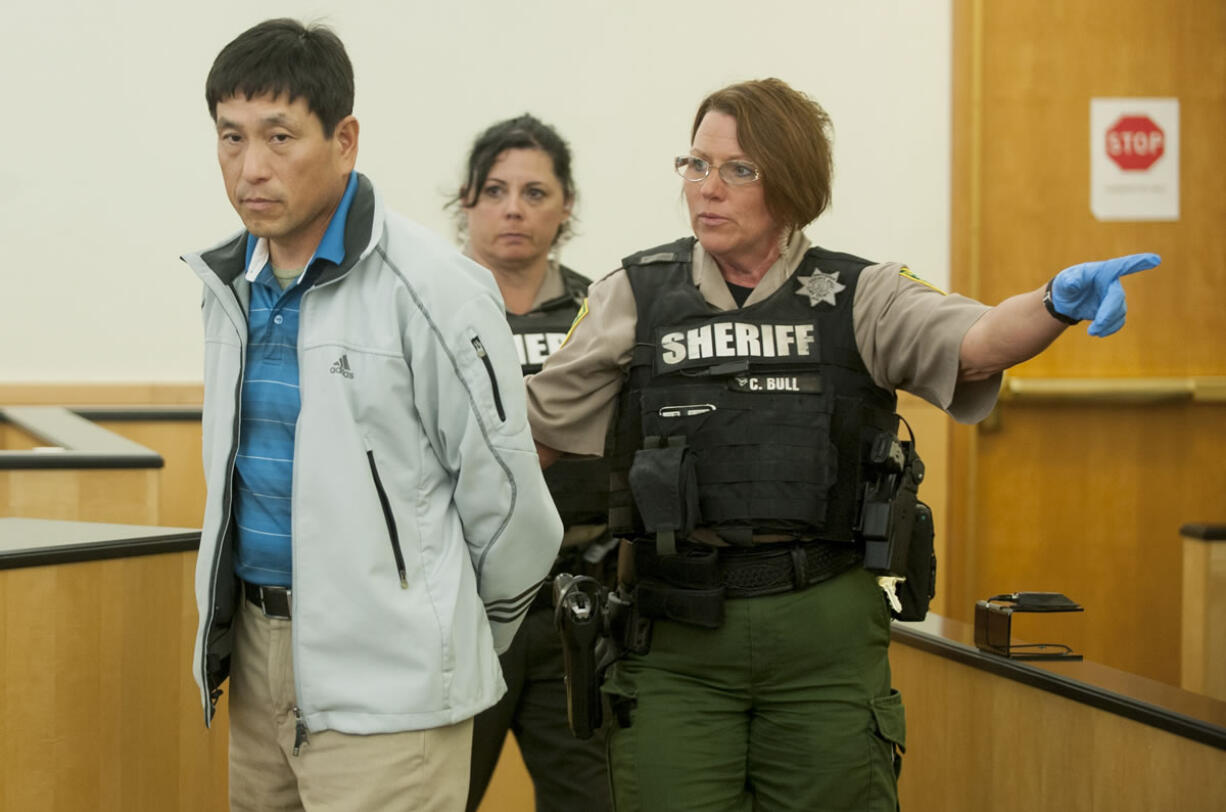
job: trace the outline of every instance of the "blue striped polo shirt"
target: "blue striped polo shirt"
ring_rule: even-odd
[[[237,535],[235,570],[239,578],[254,584],[290,587],[292,582],[291,516],[295,433],[300,407],[298,358],[297,354],[300,301],[316,277],[322,260],[339,265],[345,258],[344,235],[347,215],[358,184],[355,171],[310,262],[300,276],[283,290],[272,271],[267,239],[247,235],[247,279],[251,283],[245,375],[241,393],[240,441],[235,465],[234,506]]]

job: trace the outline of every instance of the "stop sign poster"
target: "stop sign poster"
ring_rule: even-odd
[[[1170,221],[1179,219],[1179,104],[1176,98],[1093,98],[1090,107],[1091,210],[1098,220],[1144,221],[1149,220]]]

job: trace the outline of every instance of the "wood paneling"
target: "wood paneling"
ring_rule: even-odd
[[[0,450],[12,451],[21,450],[29,450],[43,444],[43,443],[17,426],[0,421]]]
[[[1185,812],[1218,812],[1226,795],[1226,752],[909,646],[895,643],[890,650],[895,685],[902,691],[907,714],[907,746],[899,787],[902,809],[950,812],[1030,812],[1034,810],[1110,810],[1114,812],[1153,812],[1158,809]]]
[[[201,459],[201,428],[198,420],[99,421],[99,426],[158,452],[166,463],[155,475],[158,491],[151,505],[154,511],[137,512],[144,518],[132,519],[73,514],[67,499],[71,490],[58,497],[52,490],[38,498],[27,493],[23,498],[28,502],[32,497],[37,505],[18,509],[38,512],[12,512],[5,515],[89,520],[199,528],[202,520],[205,492]],[[127,406],[200,405],[202,398],[201,386],[189,384],[6,384],[0,385],[0,405]],[[0,423],[0,448],[27,448],[39,444],[16,427]],[[3,497],[5,486],[0,480],[0,511],[6,503]],[[66,512],[47,513],[48,509]],[[46,478],[37,482],[53,482]]]
[[[1186,0],[1177,4],[1111,0],[1042,0],[1021,4],[995,0],[983,3],[982,202],[978,280],[981,298],[991,303],[1039,284],[1067,264],[1139,251],[1156,251],[1164,257],[1162,269],[1129,277],[1125,282],[1130,302],[1128,328],[1106,342],[1086,337],[1084,327],[1074,328],[1051,349],[1016,372],[1040,376],[1221,374],[1226,367],[1226,347],[1214,316],[1226,294],[1226,241],[1219,227],[1226,215],[1226,173],[1221,172],[1221,146],[1226,140],[1226,5],[1216,0]],[[1176,222],[1098,222],[1089,209],[1089,101],[1100,96],[1172,96],[1181,100],[1181,219]]]
[[[99,426],[155,451],[163,457],[164,465],[159,474],[158,524],[168,526],[197,528],[201,526],[206,495],[201,456],[201,426],[199,420],[119,421],[98,421]]]
[[[45,518],[141,525],[159,525],[159,469],[10,469],[0,471],[0,516]]]
[[[481,804],[478,808],[478,812],[524,812],[535,808],[535,797],[533,785],[513,735],[508,735],[496,768]]]
[[[132,382],[128,383],[0,383],[0,405],[47,405],[70,406],[132,405],[139,406],[200,405],[203,398],[203,386],[198,383],[171,383]]]
[[[36,809],[50,812],[198,810],[202,812],[226,808],[226,727],[223,723],[206,732],[198,694],[189,669],[196,621],[192,588],[195,553],[180,553],[53,566],[0,570],[0,792],[0,811],[19,812]]]
[[[1183,553],[1183,584],[1181,652],[1181,687],[1226,701],[1226,542],[1184,537],[1182,541]]]
[[[1028,618],[1036,632],[1022,635],[1038,643],[1037,634],[1048,632],[1093,660],[1129,672],[1179,685],[1182,552],[1178,526],[1219,506],[1226,489],[1226,470],[1220,462],[1226,451],[1226,424],[1221,408],[1184,403],[1131,407],[1041,406],[1003,410],[1000,430],[980,432],[979,447],[981,476],[980,536],[976,538],[979,599],[1002,592],[1029,590],[1064,592],[1088,608],[1084,617]]]
[[[1070,263],[1150,250],[1164,256],[1161,268],[1127,278],[1128,326],[1107,340],[1088,338],[1084,325],[1071,328],[1046,353],[1010,371],[1014,375],[1057,378],[1226,375],[1226,344],[1215,313],[1226,298],[1226,233],[1226,176],[1219,157],[1226,138],[1226,5],[1216,0],[1158,3],[1110,0],[1011,2],[1004,0],[955,0],[953,287],[991,304],[1038,284]],[[1002,407],[996,431],[955,428],[950,434],[951,510],[948,524],[947,615],[969,622],[975,599],[1015,589],[1062,590],[1088,607],[1083,621],[1054,621],[1050,633],[1104,663],[1178,685],[1181,563],[1178,529],[1184,522],[1220,520],[1226,483],[1226,406],[1205,404],[1111,405],[1049,405],[1017,403]],[[1167,223],[1097,222],[1089,209],[1089,99],[1104,96],[1178,96],[1181,122],[1181,220]]]

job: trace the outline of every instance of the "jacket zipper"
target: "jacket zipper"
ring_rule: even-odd
[[[389,500],[380,478],[372,450],[367,449],[367,455],[372,475],[377,493],[384,515],[397,568],[402,589],[407,589],[408,585],[406,568]]]
[[[500,419],[505,422],[506,416],[492,363],[479,337],[474,336],[471,343],[475,350],[478,357],[482,360],[491,383],[496,410]]]
[[[295,719],[295,738],[292,753],[293,756],[298,756],[302,745],[309,743],[309,731],[303,718],[299,707],[295,704],[292,709]]]
[[[208,694],[210,707],[206,719],[206,726],[210,726],[215,712],[216,705],[222,694],[220,687],[210,687],[208,668],[208,656],[209,644],[216,614],[217,584],[222,550],[232,517],[233,505],[233,485],[234,467],[239,447],[239,437],[241,422],[241,394],[245,370],[245,344],[240,355],[240,373],[237,379],[234,394],[235,408],[232,426],[232,445],[227,463],[226,489],[224,499],[224,520],[219,526],[220,537],[215,544],[209,586],[209,614],[204,627],[201,662],[202,682]]]

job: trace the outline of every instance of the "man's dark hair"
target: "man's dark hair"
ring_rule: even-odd
[[[285,94],[291,103],[300,97],[305,99],[310,110],[320,119],[325,137],[330,138],[339,122],[352,113],[354,96],[353,69],[342,42],[330,28],[316,24],[305,26],[296,20],[281,18],[264,21],[245,31],[223,48],[216,58],[206,81],[206,99],[210,115],[215,121],[217,103],[239,96],[253,98],[268,94],[276,97]]]

